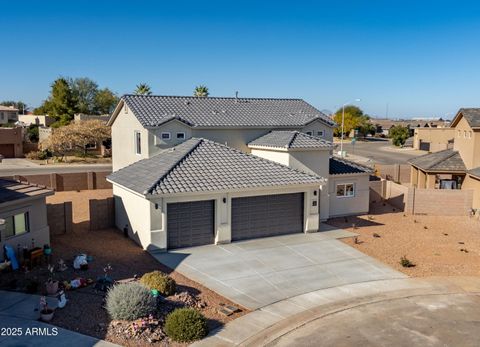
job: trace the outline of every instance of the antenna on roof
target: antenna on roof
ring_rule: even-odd
[[[240,92],[236,91],[235,94],[235,98],[237,102],[238,99],[238,93]]]

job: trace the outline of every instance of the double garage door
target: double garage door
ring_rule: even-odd
[[[280,235],[303,232],[303,207],[304,200],[303,193],[296,193],[236,198],[232,199],[232,241]],[[167,228],[168,248],[190,247],[214,243],[215,233],[215,202],[213,200],[167,204]]]

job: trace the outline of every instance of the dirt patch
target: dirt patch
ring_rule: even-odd
[[[139,277],[148,271],[159,270],[167,273],[177,282],[177,294],[167,298],[160,311],[159,319],[162,324],[165,314],[177,307],[185,306],[197,308],[207,319],[210,330],[216,328],[248,312],[246,309],[227,317],[218,311],[222,304],[238,306],[225,298],[165,266],[159,263],[139,246],[116,229],[88,232],[88,199],[101,199],[112,196],[112,190],[94,190],[75,192],[58,192],[53,196],[47,198],[47,202],[55,203],[72,200],[74,225],[73,232],[62,235],[55,235],[51,241],[53,252],[51,263],[57,264],[59,259],[64,259],[68,267],[67,271],[54,273],[58,281],[69,281],[78,277],[95,280],[104,274],[103,269],[108,263],[113,267],[109,275],[116,281]],[[135,346],[150,345],[147,335],[137,338],[130,338],[126,332],[130,323],[112,322],[104,308],[104,293],[96,291],[92,285],[67,292],[68,303],[66,307],[56,312],[52,324],[126,346]],[[37,293],[42,293],[49,273],[45,264],[26,274],[20,273],[1,274],[0,285],[3,289],[21,289],[33,279],[40,283]],[[73,256],[84,253],[92,257],[87,271],[75,270],[72,266]],[[164,345],[169,341],[164,339],[152,345]],[[164,336],[159,332],[158,336]]]
[[[328,224],[358,233],[358,244],[351,238],[342,241],[373,257],[410,276],[416,277],[439,276],[480,275],[480,221],[476,219],[467,217],[435,216],[408,216],[387,204],[378,202],[371,205],[371,214],[359,217],[336,218],[329,220]],[[400,259],[404,256],[416,265],[407,268],[400,266]],[[351,228],[353,223],[357,229]]]

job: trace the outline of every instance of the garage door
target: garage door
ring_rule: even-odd
[[[232,241],[239,240],[303,232],[303,212],[304,202],[303,193],[296,193],[294,194],[286,194],[259,196],[239,198],[232,199]]]
[[[2,157],[9,158],[14,158],[15,155],[14,144],[0,144],[0,154],[4,156]]]
[[[202,201],[167,204],[167,234],[168,248],[190,247],[214,243],[214,201],[212,200]]]

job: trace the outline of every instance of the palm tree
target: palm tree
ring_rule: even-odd
[[[208,97],[209,95],[208,87],[207,87],[204,85],[199,85],[198,87],[197,85],[194,91],[194,96],[199,97]]]
[[[145,83],[140,83],[140,84],[136,86],[136,89],[134,93],[137,95],[151,95],[152,93],[151,89],[149,85]]]

